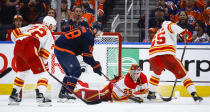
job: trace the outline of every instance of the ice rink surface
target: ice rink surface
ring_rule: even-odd
[[[88,105],[78,100],[77,100],[73,103],[67,102],[69,103],[58,103],[54,98],[51,107],[38,107],[36,102],[35,99],[23,99],[23,100],[19,106],[8,106],[8,95],[0,95],[0,112],[210,112],[210,100],[209,96],[208,98],[205,97],[203,102],[199,103],[195,103],[192,98],[188,97],[179,97],[178,99],[174,99],[173,98],[171,102],[148,102],[140,104],[132,102],[103,102],[99,104],[95,105]]]

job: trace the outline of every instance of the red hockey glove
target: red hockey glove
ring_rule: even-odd
[[[186,44],[186,41],[189,42],[193,41],[192,40],[192,34],[189,30],[185,29],[182,33],[180,33],[181,38],[183,39]]]

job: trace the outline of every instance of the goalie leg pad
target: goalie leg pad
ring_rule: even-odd
[[[96,101],[100,99],[99,91],[98,90],[84,89],[79,89],[74,91],[75,93],[78,97],[83,99],[87,101]]]

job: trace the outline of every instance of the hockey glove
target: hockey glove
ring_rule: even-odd
[[[184,31],[180,33],[180,35],[182,39],[185,43],[193,41],[192,40],[192,34],[189,30],[185,29]]]
[[[102,69],[99,61],[96,61],[96,66],[93,67],[94,74],[95,73],[96,73],[100,75],[100,77],[102,73]]]

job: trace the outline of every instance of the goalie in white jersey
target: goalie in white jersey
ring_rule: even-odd
[[[14,57],[16,61],[17,73],[17,75],[14,81],[13,91],[12,92],[9,98],[10,102],[9,101],[9,105],[16,105],[20,103],[22,98],[22,88],[24,84],[25,77],[28,75],[28,70],[29,72],[30,68],[34,75],[34,78],[38,77],[37,86],[37,99],[40,103],[41,107],[43,103],[43,105],[49,104],[50,106],[51,100],[47,98],[46,97],[45,93],[48,85],[48,75],[47,69],[48,63],[48,59],[50,55],[53,51],[53,47],[55,39],[51,31],[56,27],[56,23],[57,23],[53,17],[47,16],[43,19],[43,24],[33,24],[23,27],[14,29],[11,35],[11,40],[15,43],[14,52]]]
[[[185,69],[183,65],[179,59],[175,57],[177,40],[181,37],[185,42],[190,41],[191,41],[192,37],[192,36],[191,32],[190,32],[185,29],[183,29],[176,24],[171,22],[172,21],[164,21],[162,24],[162,28],[158,30],[153,39],[152,40],[151,46],[149,52],[149,62],[152,69],[155,74],[151,75],[149,83],[150,91],[147,97],[147,98],[151,100],[156,98],[155,93],[157,85],[158,86],[160,78],[161,72],[165,69],[169,70],[170,71],[174,74],[176,78],[181,80],[182,81],[184,86],[188,91],[191,95],[193,97],[194,101],[202,101],[203,99],[197,95],[197,93],[194,85],[192,81],[187,75],[186,69]]]

